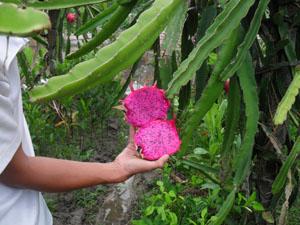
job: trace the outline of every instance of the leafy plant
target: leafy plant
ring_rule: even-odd
[[[1,3],[0,6],[0,21],[1,19],[0,28],[0,34],[5,34],[23,36],[27,36],[44,29],[49,29],[51,25],[47,14],[32,8],[20,9],[14,4],[5,4]],[[20,19],[23,23],[19,23]]]
[[[35,132],[34,141],[42,145],[43,141],[51,144],[63,137],[69,136],[69,141],[75,135],[88,129],[92,135],[95,127],[98,131],[98,124],[110,115],[110,110],[124,94],[131,80],[139,75],[135,73],[140,66],[139,62],[145,53],[153,53],[154,68],[153,81],[166,91],[173,106],[169,113],[169,118],[176,118],[182,141],[181,150],[171,161],[171,167],[166,168],[163,181],[159,182],[141,213],[141,219],[134,220],[134,224],[265,224],[277,221],[281,225],[285,220],[288,209],[297,197],[299,166],[296,162],[298,157],[300,109],[299,88],[299,55],[300,49],[299,6],[295,1],[279,2],[274,0],[246,1],[165,0],[73,1],[28,1],[6,0],[0,7],[11,10],[9,16],[7,10],[0,10],[0,33],[24,36],[31,35],[37,44],[37,50],[26,49],[18,57],[22,75],[26,85],[25,91],[30,90],[31,100],[49,102],[44,105],[31,105],[25,95],[25,110],[29,112],[28,119]],[[93,145],[90,140],[85,151],[80,150],[77,156],[83,160],[88,158]],[[65,16],[67,12],[77,13],[76,23],[66,23]],[[25,16],[21,27],[8,18],[12,15],[17,18]],[[224,81],[230,78],[229,95],[223,93]],[[121,72],[132,66],[130,74],[124,80]],[[53,29],[37,34],[33,31],[48,28],[51,21]],[[275,212],[284,197],[285,201],[278,217]],[[198,191],[195,196],[188,194],[191,188]],[[12,2],[23,7],[21,9],[7,2]],[[64,157],[72,154],[66,149]]]

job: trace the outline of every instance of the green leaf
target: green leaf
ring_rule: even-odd
[[[196,36],[196,41],[200,40],[205,34],[205,33],[208,28],[213,22],[217,14],[217,7],[214,5],[210,5],[206,7],[201,11],[201,18],[198,22],[198,26]],[[196,73],[195,84],[196,86],[195,101],[198,101],[204,89],[208,79],[209,73],[209,65],[211,57],[213,54],[215,57],[215,59],[218,58],[216,54],[212,52],[212,53],[209,54],[208,58],[209,59],[204,61],[200,68],[198,69]],[[214,66],[216,61],[216,60],[214,61]]]
[[[300,152],[300,137],[298,137],[290,153],[280,169],[280,170],[274,181],[272,185],[272,192],[274,195],[279,193],[283,188],[286,182],[287,176],[289,170],[293,165],[296,159]]]
[[[103,115],[107,115],[107,113],[109,113],[113,106],[115,106],[118,102],[124,95],[129,85],[134,74],[137,69],[138,65],[140,61],[140,59],[136,61],[132,67],[129,75],[120,91],[119,91],[115,97],[111,99],[110,104],[109,102],[108,107],[104,108],[102,113]]]
[[[209,174],[210,173],[218,173],[216,172],[218,171],[213,168],[211,168],[205,165],[203,165],[197,162],[194,162],[190,160],[183,160],[182,162],[183,164],[195,169],[199,170],[203,175],[212,181],[217,184],[221,183]]]
[[[51,25],[48,15],[46,13],[36,10],[32,8],[18,8],[17,5],[11,4],[0,4],[0,34],[5,34],[17,36],[28,36],[33,34],[41,30],[46,29],[50,29]]]
[[[218,188],[219,188],[221,187],[217,184],[213,183],[206,183],[202,185],[201,186],[201,190],[210,189],[210,190],[214,190]]]
[[[133,3],[135,0],[117,0],[117,3],[121,5],[125,5]]]
[[[159,207],[157,209],[158,214],[160,215],[162,220],[165,221],[167,220],[165,219],[167,219],[165,210],[163,206]]]
[[[0,3],[11,3],[16,4],[20,4],[23,2],[20,0],[1,0]]]
[[[188,218],[187,217],[187,221],[191,224],[189,225],[197,225],[197,223],[195,223],[192,219]]]
[[[30,37],[39,43],[45,46],[46,48],[48,45],[47,41],[46,41],[39,35],[32,35],[34,36]]]
[[[157,181],[156,183],[159,187],[161,192],[164,192],[164,185],[162,181]]]
[[[208,213],[208,209],[206,208],[204,208],[201,212],[201,218],[205,218],[206,217]]]
[[[249,52],[248,53],[245,60],[240,67],[237,72],[243,94],[243,98],[245,106],[246,119],[245,132],[242,143],[237,164],[236,172],[234,178],[234,185],[240,186],[244,180],[249,170],[251,162],[253,147],[255,139],[255,135],[257,131],[259,116],[258,97],[256,87],[255,74],[254,69],[252,63],[252,58]]]
[[[170,191],[169,192],[169,196],[173,198],[177,197],[176,196],[176,193],[172,190]]]
[[[230,81],[230,87],[228,99],[228,104],[227,108],[225,125],[225,129],[222,146],[221,156],[221,160],[222,168],[221,172],[223,175],[222,179],[225,184],[228,177],[229,179],[229,176],[231,168],[231,157],[233,156],[232,149],[233,143],[237,132],[240,115],[241,95],[239,86],[238,81],[236,77],[233,77]]]
[[[193,150],[194,154],[199,155],[204,155],[209,153],[206,149],[199,147],[197,148],[196,148]]]
[[[198,69],[199,69],[203,62],[208,56],[210,52],[222,44],[224,40],[228,38],[228,34],[229,34],[239,25],[241,20],[247,13],[249,9],[254,2],[253,0],[242,1],[236,0],[231,0],[226,6],[224,10],[217,16],[212,25],[208,28],[204,37],[199,41],[197,45],[189,55],[188,58],[181,63],[178,69],[174,74],[174,77],[170,83],[167,92],[168,96],[170,97],[179,92],[180,87],[186,84],[193,76]]]
[[[142,218],[142,220],[133,220],[131,221],[132,225],[152,225],[152,221],[150,219],[146,218]]]
[[[264,211],[265,210],[262,204],[258,202],[254,202],[252,205],[253,209],[256,211]]]
[[[80,6],[93,4],[110,1],[111,0],[49,0],[47,1],[38,1],[32,2],[27,4],[28,6],[33,7],[37,9],[42,9],[49,10],[67,8],[76,7]]]
[[[296,67],[295,69],[295,73],[294,77],[285,94],[279,104],[274,117],[274,123],[275,125],[279,125],[283,123],[286,120],[288,112],[289,112],[295,102],[296,97],[299,93],[300,87],[300,67]]]
[[[49,80],[47,84],[33,89],[30,94],[32,101],[42,101],[69,96],[79,92],[81,92],[96,85],[110,80],[121,71],[127,68],[139,59],[143,53],[152,46],[160,33],[163,30],[172,14],[179,4],[181,0],[156,0],[150,8],[141,14],[136,24],[131,27],[120,34],[119,38],[111,44],[99,50],[94,58],[76,65],[70,72],[65,75],[54,77]]]
[[[78,29],[75,33],[75,35],[80,35],[84,33],[86,33],[100,26],[109,20],[113,14],[114,11],[118,8],[118,4],[116,3],[114,3],[114,4],[103,11],[97,15],[93,18],[89,20]]]
[[[170,218],[170,225],[177,225],[178,223],[177,215],[175,213],[171,212],[168,213],[168,214]]]
[[[186,160],[182,160],[182,162],[183,164],[191,166],[193,168],[198,169],[204,172],[208,173],[217,174],[218,172],[218,170],[214,168],[208,166],[203,163],[197,162],[192,160],[184,159]]]
[[[164,201],[166,205],[167,203],[167,205],[171,203],[172,202],[171,197],[167,194],[164,195]]]
[[[223,222],[226,218],[230,212],[232,207],[233,207],[234,202],[235,198],[235,189],[230,192],[230,193],[227,197],[225,201],[220,209],[216,215],[211,217],[210,221],[209,221],[208,225],[222,225]]]
[[[163,89],[167,89],[168,85],[168,84],[172,78],[173,71],[177,69],[175,68],[174,70],[174,67],[176,63],[176,56],[174,51],[171,57],[167,55],[163,56],[162,57],[157,55],[156,58],[156,67],[155,71],[157,79],[158,86]]]
[[[243,205],[248,206],[253,203],[256,199],[256,192],[253,192],[247,200],[245,204]]]
[[[182,1],[180,6],[176,10],[174,15],[169,22],[164,32],[165,36],[161,45],[161,50],[164,56],[165,55],[171,56],[172,52],[176,49],[178,41],[179,41],[186,18],[186,14],[188,9],[188,6],[187,1]]]
[[[181,149],[178,154],[181,156],[185,155],[191,141],[192,136],[194,131],[197,127],[203,118],[223,91],[224,82],[218,80],[218,76],[230,61],[236,51],[236,48],[239,43],[240,39],[240,31],[238,27],[230,34],[228,39],[225,42],[218,56],[218,60],[215,66],[210,79],[209,79],[208,83],[202,93],[201,97],[196,103],[193,111],[189,113],[186,117],[188,119],[184,125],[181,134],[182,140]]]
[[[135,5],[135,3],[138,1],[136,0],[134,2],[134,4],[123,6],[120,5],[113,13],[109,21],[106,22],[103,26],[100,32],[99,32],[90,40],[81,47],[81,48],[67,56],[66,59],[72,59],[77,58],[86,54],[93,50],[95,50],[96,47],[100,45],[115,32],[127,17]]]
[[[155,209],[155,207],[151,205],[147,207],[145,211],[145,216],[150,216],[152,213],[153,215],[153,213]]]
[[[220,75],[220,78],[224,81],[225,81],[231,77],[238,69],[244,61],[244,60],[248,53],[248,51],[256,38],[258,32],[261,24],[261,22],[267,8],[268,4],[270,0],[260,0],[259,3],[252,21],[251,20],[250,26],[247,33],[246,34],[244,40],[240,45],[237,52],[236,56]]]
[[[286,120],[288,112],[289,112],[295,102],[296,96],[298,95],[300,86],[300,67],[295,67],[297,68],[291,68],[291,69],[293,76],[293,80],[283,98],[279,104],[274,117],[274,121],[275,125],[279,125],[281,124]],[[276,19],[278,31],[282,41],[286,41],[287,43],[284,47],[285,53],[289,62],[289,63],[294,64],[297,60],[297,55],[293,45],[292,39],[287,22],[285,22],[285,11],[283,10],[279,10],[279,11],[276,15]]]
[[[29,62],[28,61],[24,52],[22,51],[17,54],[18,64],[21,69],[22,73],[23,74],[24,74],[26,80],[26,84],[31,83],[32,79],[33,79],[32,74],[30,70]]]

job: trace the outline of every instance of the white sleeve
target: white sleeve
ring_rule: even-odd
[[[13,37],[9,37],[9,39],[5,36],[0,36],[0,175],[9,163],[13,157],[21,143],[21,138],[20,125],[17,120],[14,112],[16,107],[17,102],[13,102],[12,98],[10,98],[12,91],[12,87],[6,76],[4,73],[9,71],[10,65],[15,59],[17,54],[27,42],[27,39]]]
[[[9,95],[11,88],[4,76],[0,70],[0,175],[11,160],[18,148],[21,142],[21,137],[20,130],[18,126],[17,122],[14,116],[14,104],[9,97]]]
[[[14,37],[10,37],[2,35],[0,35],[0,66],[2,66],[2,71],[3,69],[8,70],[10,66],[10,65],[15,58],[18,52],[25,46],[28,41],[28,39],[24,38]]]

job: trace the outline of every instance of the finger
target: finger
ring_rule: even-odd
[[[124,150],[125,153],[130,156],[135,156],[139,158],[140,158],[139,154],[137,150],[137,146],[132,144],[128,144],[128,145]]]
[[[134,83],[131,81],[129,85],[131,92],[135,91],[134,90],[134,85],[133,87]]]
[[[163,168],[164,164],[166,163],[169,158],[169,155],[165,155],[163,156],[159,159],[155,161],[146,161],[147,164],[150,170],[156,169],[159,168]]]
[[[164,164],[168,161],[169,157],[169,155],[163,155],[161,158],[156,161],[158,165],[159,168],[163,168]]]
[[[128,144],[131,145],[135,146],[134,138],[135,132],[134,128],[135,127],[131,126],[130,125],[129,134]]]
[[[142,159],[137,159],[136,164],[135,162],[136,169],[135,173],[147,172],[158,168],[163,168],[164,165],[167,161],[169,157],[168,155],[165,155],[158,160],[154,161],[150,161]]]

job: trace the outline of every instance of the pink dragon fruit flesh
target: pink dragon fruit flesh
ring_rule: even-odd
[[[144,159],[151,160],[156,160],[166,154],[171,155],[175,153],[179,150],[181,142],[178,135],[175,124],[175,120],[156,120],[149,123],[143,127],[139,128],[135,135],[134,139],[137,146],[141,147],[141,154]]]
[[[158,88],[155,85],[150,87],[146,86],[139,89],[135,90],[131,87],[131,92],[123,101],[126,111],[126,119],[128,123],[136,127],[141,127],[153,120],[162,119],[166,119],[168,110],[170,106],[170,102],[166,97],[164,91]]]

